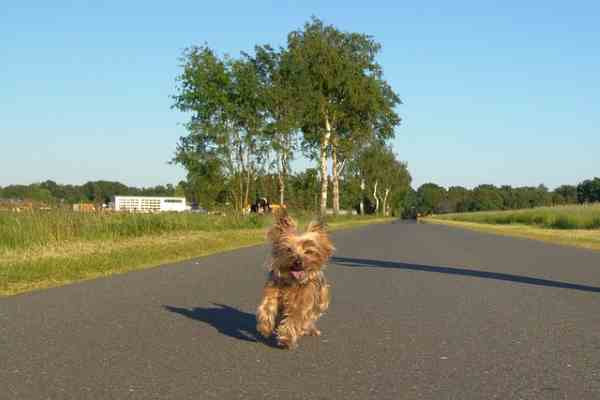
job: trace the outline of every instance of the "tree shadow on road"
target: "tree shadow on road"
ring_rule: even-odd
[[[259,341],[259,335],[256,329],[256,320],[253,314],[247,313],[226,305],[213,303],[214,307],[209,307],[205,308],[199,307],[189,309],[166,305],[162,306],[167,310],[187,317],[191,319],[203,322],[212,326],[223,334],[244,341],[255,342]]]
[[[469,269],[441,266],[432,266],[388,261],[338,257],[333,257],[331,260],[334,264],[345,267],[363,267],[386,268],[393,268],[405,270],[427,272],[432,272],[455,275],[468,276],[487,279],[492,279],[539,286],[551,287],[569,289],[590,292],[600,293],[600,288],[598,287],[570,283],[518,275]]]

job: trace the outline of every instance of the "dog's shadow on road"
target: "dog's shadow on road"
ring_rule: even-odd
[[[213,303],[214,307],[198,307],[190,309],[166,305],[162,306],[166,310],[186,317],[194,320],[203,322],[212,326],[219,332],[225,335],[239,340],[251,342],[261,342],[271,346],[275,345],[270,341],[262,338],[256,329],[256,319],[254,314],[248,313],[226,305]]]
[[[339,266],[345,267],[362,268],[388,268],[424,272],[431,272],[452,275],[456,275],[510,282],[519,284],[568,289],[589,292],[600,293],[600,287],[565,282],[512,274],[453,267],[411,264],[400,262],[340,257],[332,257],[332,263]]]

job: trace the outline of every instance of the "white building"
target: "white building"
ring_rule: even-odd
[[[111,206],[114,211],[143,212],[163,212],[167,211],[174,212],[182,212],[191,209],[186,205],[186,201],[184,197],[157,197],[135,196],[114,196],[112,202]]]

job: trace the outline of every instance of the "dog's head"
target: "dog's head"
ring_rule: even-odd
[[[268,237],[272,243],[273,254],[272,273],[279,279],[303,283],[312,278],[324,267],[334,250],[328,234],[323,224],[312,222],[304,233],[298,233],[295,221],[284,211],[280,211],[275,216],[275,223],[268,233]]]

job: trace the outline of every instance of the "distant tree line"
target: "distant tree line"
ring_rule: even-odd
[[[447,189],[434,183],[425,183],[415,190],[410,187],[411,177],[404,163],[397,162],[392,152],[386,145],[376,148],[368,147],[354,160],[349,161],[340,178],[340,208],[370,214],[376,213],[399,216],[410,216],[412,212],[421,214],[520,209],[547,206],[600,202],[600,178],[587,179],[577,185],[562,185],[551,191],[544,185],[533,187],[497,186],[486,184],[470,189],[460,186],[452,186]],[[191,203],[198,188],[190,188],[185,180],[176,185],[169,184],[143,188],[131,187],[119,182],[109,181],[91,181],[81,185],[63,185],[50,180],[40,183],[0,187],[0,201],[15,200],[33,201],[48,204],[72,204],[81,202],[106,203],[115,195],[172,196],[184,196]],[[321,193],[319,171],[315,168],[309,168],[303,171],[289,174],[287,178],[287,203],[290,208],[319,212]],[[280,188],[278,174],[266,174],[258,175],[252,185],[251,198],[265,197],[270,200],[278,198]],[[210,209],[227,207],[229,198],[226,188],[208,188],[202,206]],[[387,163],[398,163],[392,168],[382,168]],[[334,186],[332,180],[328,178],[328,191]]]
[[[210,185],[189,185],[189,181],[182,181],[175,185],[170,184],[144,188],[132,187],[116,181],[91,181],[81,185],[60,184],[50,180],[28,185],[10,185],[0,189],[0,201],[30,201],[49,205],[70,204],[85,202],[99,204],[108,202],[116,195],[169,196],[184,196],[189,203],[197,203],[201,206],[210,209],[232,208],[226,181],[216,181]],[[411,178],[405,164],[399,162],[389,147],[384,145],[379,145],[364,148],[357,158],[346,163],[340,178],[340,208],[348,210],[354,209],[358,212],[400,215],[404,199],[410,188]],[[319,211],[321,190],[319,171],[313,167],[299,172],[289,172],[287,178],[286,203],[290,208],[314,212]],[[254,177],[250,197],[254,199],[265,197],[271,202],[279,198],[280,190],[280,177],[275,173],[264,173]],[[332,191],[333,182],[329,176],[327,190]]]
[[[47,180],[43,182],[26,185],[10,185],[0,189],[0,199],[7,200],[16,200],[33,201],[48,204],[53,204],[64,203],[71,204],[83,202],[89,202],[98,204],[110,202],[113,196],[118,195],[168,196],[183,195],[183,190],[170,184],[141,188],[128,186],[122,183],[113,181],[89,181],[82,185],[59,184],[51,180]]]
[[[403,207],[406,213],[413,212],[424,214],[434,213],[438,214],[442,213],[499,210],[522,209],[535,207],[596,202],[600,201],[600,178],[596,178],[585,180],[577,185],[562,185],[551,191],[544,184],[536,187],[525,187],[497,186],[486,184],[470,189],[460,186],[452,186],[447,189],[434,183],[427,183],[420,186],[416,191],[411,189],[407,194]]]

